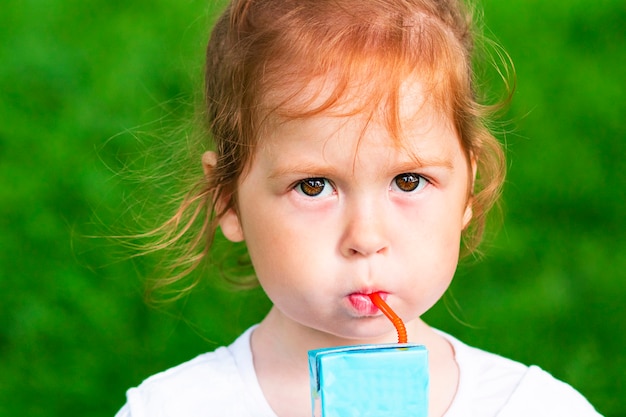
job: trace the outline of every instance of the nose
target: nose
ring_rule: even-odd
[[[385,214],[384,203],[377,203],[370,201],[363,201],[361,200],[353,205],[350,209],[346,210],[344,226],[341,243],[341,251],[344,256],[349,257],[365,257],[377,254],[383,254],[389,250],[390,243],[387,222],[388,219]]]

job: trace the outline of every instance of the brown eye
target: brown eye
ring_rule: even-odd
[[[295,190],[304,195],[310,197],[314,197],[325,196],[332,192],[333,188],[328,180],[324,178],[309,178],[299,182],[296,186]]]
[[[403,192],[414,192],[417,190],[421,190],[427,183],[426,179],[418,174],[410,173],[404,173],[395,177],[392,184],[393,188]]]

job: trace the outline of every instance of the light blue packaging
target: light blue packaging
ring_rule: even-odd
[[[428,417],[428,388],[429,384],[428,353],[424,345],[408,344],[361,345],[320,349],[308,352],[313,410],[313,417]]]

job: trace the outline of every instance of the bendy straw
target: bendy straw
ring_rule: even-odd
[[[405,326],[402,320],[389,306],[382,298],[379,293],[372,293],[368,296],[376,306],[393,324],[396,329],[398,336],[398,343],[407,343],[408,340]]]

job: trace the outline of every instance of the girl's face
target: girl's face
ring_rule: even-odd
[[[365,115],[343,116],[323,115],[277,123],[261,141],[247,173],[240,181],[237,198],[238,212],[230,211],[222,218],[221,226],[226,237],[234,241],[245,240],[259,281],[280,315],[297,330],[321,332],[352,343],[372,342],[390,334],[390,324],[372,304],[366,294],[379,291],[404,322],[410,322],[426,312],[443,294],[452,280],[458,261],[461,232],[472,217],[467,200],[471,169],[450,121],[436,112],[434,107],[423,102],[418,84],[414,83],[402,93],[400,104],[404,146],[397,147],[382,120],[370,119]]]

